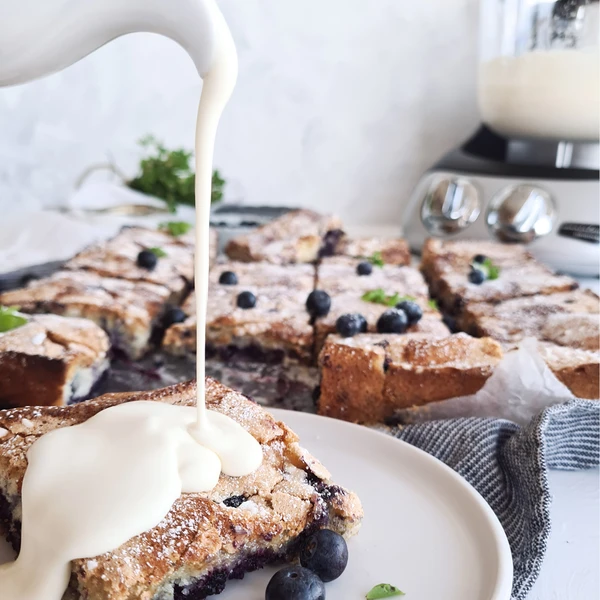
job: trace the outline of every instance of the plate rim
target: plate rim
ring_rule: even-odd
[[[381,431],[357,424],[325,416],[286,409],[265,407],[277,420],[287,424],[289,415],[293,415],[292,419],[298,418],[307,422],[317,420],[326,423],[330,426],[348,430],[369,437],[373,437],[391,446],[399,444],[403,451],[416,456],[421,460],[427,461],[435,469],[440,469],[465,493],[478,505],[493,536],[494,545],[498,558],[496,583],[489,600],[511,600],[514,570],[511,549],[505,532],[497,516],[483,497],[467,480],[440,460],[424,451],[410,444]],[[294,425],[288,425],[292,430]],[[299,444],[302,445],[302,437]]]

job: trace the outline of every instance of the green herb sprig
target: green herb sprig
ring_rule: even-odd
[[[401,590],[394,586],[390,584],[380,584],[375,586],[368,592],[366,596],[366,600],[378,600],[393,597],[404,596],[405,594]]]
[[[369,259],[372,265],[382,268],[385,264],[385,263],[382,256],[382,252],[377,251],[373,253],[373,254]]]
[[[174,237],[178,237],[185,234],[189,232],[192,227],[190,223],[183,221],[170,221],[168,222],[164,222],[159,224],[159,230],[163,231],[168,233]]]
[[[5,307],[0,305],[0,333],[4,333],[25,325],[28,321],[28,319],[18,313],[19,307],[13,306]]]
[[[436,300],[434,299],[429,299],[428,302],[428,306],[433,310],[438,310],[438,305]]]
[[[169,255],[161,248],[159,247],[153,247],[148,249],[151,252],[158,258],[163,258]]]
[[[493,262],[488,256],[481,262],[473,261],[471,264],[471,268],[478,269],[483,271],[485,275],[487,280],[495,280],[499,278],[500,274],[500,268],[496,265]]]
[[[192,162],[193,152],[182,149],[169,150],[153,136],[149,135],[140,140],[140,145],[146,150],[146,156],[141,160],[138,174],[131,180],[127,182],[129,188],[157,197],[165,201],[170,211],[175,212],[178,204],[194,206],[195,202],[195,174],[192,168]],[[225,185],[225,181],[216,169],[212,177],[212,187],[211,202],[216,203],[222,200]]]
[[[374,290],[368,291],[362,295],[362,300],[373,303],[378,304],[394,307],[403,299],[398,293],[392,295],[388,295],[383,289],[379,288]]]

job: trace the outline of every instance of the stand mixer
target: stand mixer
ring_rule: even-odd
[[[212,65],[215,42],[215,35],[210,3],[203,0],[88,0],[18,0],[0,0],[0,87],[26,82],[60,70],[69,66],[110,41],[125,34],[139,32],[157,33],[170,38],[182,46],[192,58],[200,76],[204,76]]]
[[[481,0],[481,28],[478,97],[482,127],[458,148],[445,156],[423,175],[408,203],[404,217],[405,232],[413,250],[418,251],[428,236],[531,244],[531,253],[558,270],[577,275],[598,277],[600,260],[599,175],[600,152],[599,137],[600,74],[599,41],[600,14],[598,0]]]

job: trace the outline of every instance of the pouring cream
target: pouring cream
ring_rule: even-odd
[[[208,292],[210,204],[214,146],[218,122],[235,86],[238,65],[236,49],[228,27],[214,0],[206,0],[215,33],[215,50],[212,67],[205,76],[197,121],[196,152],[196,242],[195,273],[197,308],[197,409],[152,402],[131,402],[106,409],[82,424],[52,431],[35,442],[28,452],[28,466],[22,486],[22,528],[21,551],[16,561],[0,567],[0,597],[4,600],[61,600],[69,582],[71,560],[91,558],[115,549],[134,537],[158,525],[181,494],[210,491],[217,483],[221,472],[231,476],[244,476],[256,470],[262,462],[262,450],[258,442],[236,422],[222,414],[205,408],[205,323]]]

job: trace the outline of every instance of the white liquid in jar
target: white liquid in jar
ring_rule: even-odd
[[[214,488],[222,472],[230,476],[243,476],[254,472],[262,462],[261,445],[236,422],[225,415],[205,409],[204,349],[209,260],[209,224],[214,144],[219,120],[235,85],[238,65],[234,41],[214,0],[206,0],[215,30],[216,48],[213,66],[205,76],[197,123],[196,152],[196,245],[195,268],[198,352],[197,365],[197,409],[152,402],[131,402],[106,409],[82,424],[52,431],[35,442],[27,453],[28,464],[22,487],[22,528],[21,551],[16,561],[0,566],[0,599],[5,600],[61,600],[69,583],[72,560],[91,558],[116,549],[130,539],[158,525],[182,493],[206,492]]]
[[[599,139],[600,73],[600,61],[597,49],[584,50],[567,50],[535,51],[516,57],[500,57],[480,65],[478,90],[479,108],[483,121],[498,133],[513,138],[537,138],[576,141],[593,141]]]

